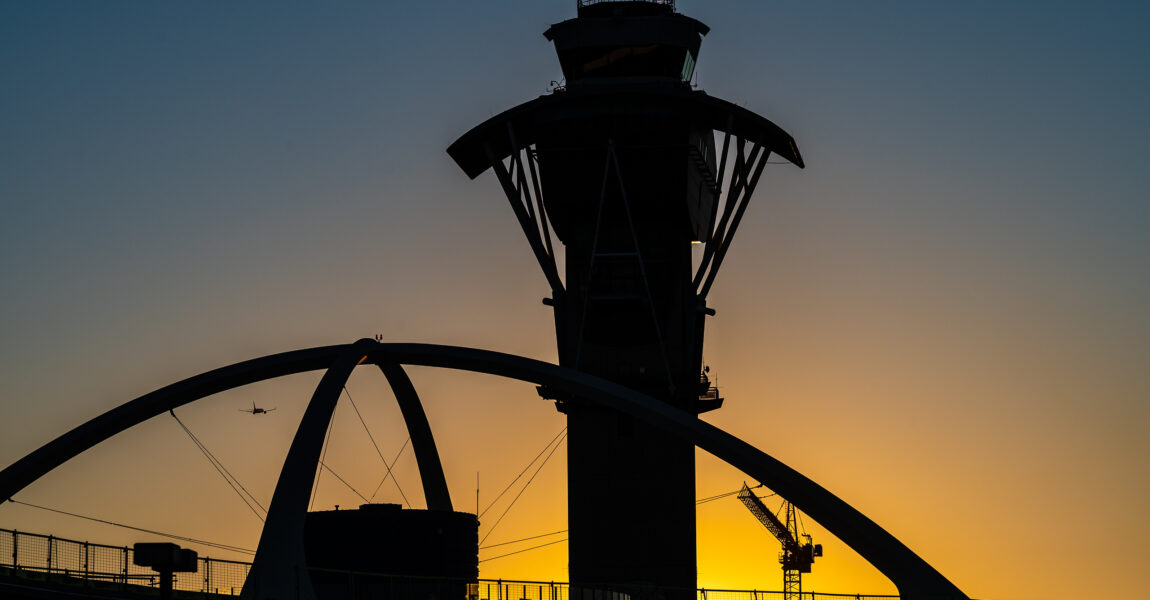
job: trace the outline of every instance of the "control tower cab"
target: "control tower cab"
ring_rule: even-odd
[[[691,81],[702,38],[710,29],[699,21],[674,12],[674,2],[610,1],[580,2],[578,17],[554,25],[543,34],[554,43],[567,86],[601,82],[608,82],[623,78],[686,82]]]

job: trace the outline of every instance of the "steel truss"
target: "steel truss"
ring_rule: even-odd
[[[771,149],[751,140],[748,153],[748,139],[731,133],[729,129],[723,132],[722,150],[714,183],[716,207],[721,200],[723,205],[710,236],[705,241],[705,250],[693,280],[699,302],[705,301],[728,251],[771,154]],[[483,146],[491,166],[553,293],[558,295],[566,291],[559,273],[537,168],[537,151],[533,145],[520,146],[511,123],[507,122],[505,126],[511,153],[506,159],[499,157],[489,142]],[[604,195],[608,176],[613,164],[622,189],[622,182],[611,144],[604,170]],[[729,166],[727,160],[733,137],[735,150],[733,161]],[[625,190],[621,190],[629,218]],[[724,181],[727,185],[726,194],[722,193]],[[603,200],[600,196],[600,213]]]

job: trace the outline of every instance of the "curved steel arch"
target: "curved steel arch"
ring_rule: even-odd
[[[125,403],[96,417],[49,442],[0,471],[0,502],[9,499],[21,490],[60,465],[112,436],[165,412],[214,394],[269,379],[327,368],[350,344],[311,348],[275,354],[249,360],[208,371],[166,386]],[[401,366],[376,360],[392,386],[407,426],[423,483],[428,508],[435,510],[451,510],[451,504],[437,450],[421,404]]]
[[[596,377],[537,360],[485,350],[426,344],[384,344],[362,339],[354,345],[330,346],[274,355],[210,371],[139,398],[94,419],[42,447],[0,473],[0,498],[7,498],[52,469],[104,439],[168,409],[168,404],[181,405],[217,391],[276,376],[323,368],[346,351],[362,352],[367,361],[382,365],[397,364],[439,367],[486,373],[546,385],[633,416],[687,440],[770,487],[851,547],[893,582],[902,597],[922,599],[967,598],[955,585],[873,521],[805,476],[727,432],[633,390]]]
[[[308,404],[281,470],[262,531],[251,570],[245,580],[242,595],[246,597],[274,597],[307,600],[315,597],[308,569],[299,570],[295,565],[306,565],[305,528],[308,505],[328,428],[338,400],[353,369],[366,360],[366,353],[379,345],[374,341],[363,339],[342,350],[323,376]],[[429,510],[452,510],[445,479],[429,426],[415,390],[403,369],[394,362],[379,362],[379,367],[391,385],[413,440],[421,440],[425,452],[419,467]]]

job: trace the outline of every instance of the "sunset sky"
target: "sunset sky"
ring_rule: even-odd
[[[795,137],[808,167],[769,166],[711,293],[705,355],[727,404],[703,417],[801,471],[882,525],[974,598],[1010,600],[1145,596],[1150,550],[1150,8],[1139,2],[788,2],[679,0],[678,10],[709,25],[697,68],[699,88],[768,117]],[[368,337],[480,347],[556,361],[548,288],[491,173],[469,181],[444,150],[475,124],[543,93],[562,73],[542,30],[575,14],[575,0],[395,2],[0,2],[0,468],[109,408],[185,377],[248,358]],[[261,526],[171,418],[164,415],[118,436],[53,472],[15,497],[23,501],[143,527],[254,549]],[[564,419],[527,384],[478,375],[411,368],[441,451],[456,508],[466,510],[483,509],[564,426]],[[319,372],[234,390],[176,411],[182,420],[264,504]],[[710,588],[781,589],[777,543],[733,497],[698,505],[699,584]],[[485,542],[490,545],[566,529],[564,451],[558,450]],[[804,581],[805,592],[894,593],[893,585],[808,518],[805,527],[827,550]],[[383,478],[383,466],[345,396],[337,410],[326,463],[366,496]],[[481,550],[481,577],[566,581],[566,544],[491,559],[559,536]],[[398,410],[377,370],[354,374],[347,388],[389,461],[407,440]],[[151,540],[140,533],[4,503],[0,527],[114,544]],[[736,490],[746,477],[700,452],[696,492],[699,498]],[[363,500],[325,473],[314,506],[355,506]],[[417,509],[424,504],[409,447],[395,468],[403,493]],[[480,519],[484,538],[517,487]],[[388,481],[373,501],[403,502],[397,486]],[[237,411],[254,403],[277,411],[257,418]],[[244,557],[203,548],[202,556]]]

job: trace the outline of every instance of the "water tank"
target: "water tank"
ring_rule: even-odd
[[[474,514],[460,512],[405,509],[396,504],[365,504],[354,510],[317,511],[308,513],[305,527],[305,546],[313,586],[320,600],[389,600],[401,598],[465,598],[467,582],[474,582],[478,575],[478,522]]]

